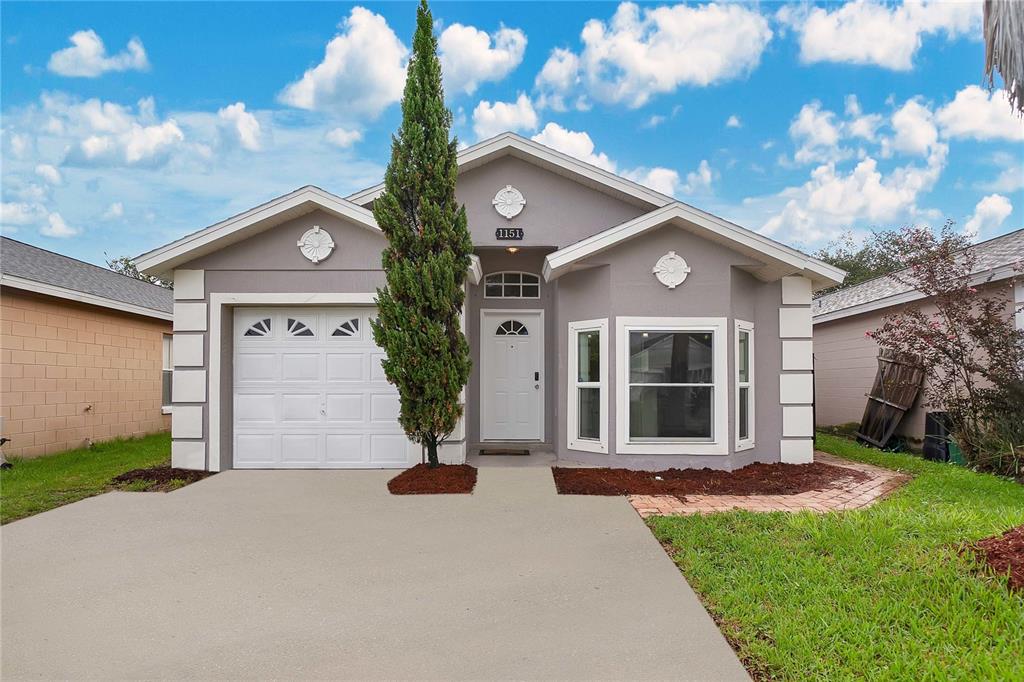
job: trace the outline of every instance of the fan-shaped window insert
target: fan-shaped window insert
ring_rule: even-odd
[[[538,275],[520,272],[499,272],[486,275],[484,282],[484,294],[486,298],[538,299],[540,283]]]
[[[334,337],[350,337],[358,335],[359,325],[359,318],[353,318],[342,322],[333,330],[332,335]]]
[[[293,318],[288,318],[287,323],[287,331],[290,337],[311,337],[315,336],[314,331],[303,322]]]
[[[528,335],[528,330],[525,325],[515,320],[507,320],[499,325],[496,331],[496,335],[501,336],[524,336]]]
[[[271,335],[271,318],[265,318],[255,322],[244,332],[243,336],[250,337],[263,337]]]

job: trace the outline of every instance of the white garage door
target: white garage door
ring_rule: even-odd
[[[399,402],[397,391],[387,382],[380,364],[384,353],[373,341],[368,319],[377,312],[371,307],[294,308],[236,308],[234,319],[234,467],[239,468],[402,468],[419,461],[419,447],[409,442],[397,421]]]

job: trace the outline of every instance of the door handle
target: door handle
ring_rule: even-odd
[[[539,381],[539,371],[535,371],[534,375],[534,379],[535,381]]]

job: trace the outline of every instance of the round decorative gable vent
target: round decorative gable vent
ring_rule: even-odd
[[[527,203],[522,193],[517,189],[510,185],[505,185],[507,186],[497,192],[492,202],[496,211],[506,219],[510,220],[519,214]]]
[[[691,270],[685,260],[673,251],[670,251],[658,260],[652,271],[656,276],[658,281],[670,289],[673,289],[682,283],[687,277]]]
[[[322,260],[326,259],[333,251],[335,244],[329,233],[322,229],[317,225],[304,233],[297,243],[301,253],[305,257],[314,264],[318,264]]]

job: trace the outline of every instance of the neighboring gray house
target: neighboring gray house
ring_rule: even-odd
[[[754,461],[810,462],[813,458],[811,293],[842,280],[845,273],[777,242],[522,137],[506,133],[461,151],[457,198],[465,204],[476,251],[469,276],[465,326],[475,365],[466,391],[465,420],[442,448],[444,461],[459,462],[482,448],[516,447],[556,453],[559,458],[635,468],[706,467],[733,469]],[[173,465],[200,469],[405,467],[420,461],[421,448],[408,442],[396,421],[399,397],[383,376],[368,322],[374,314],[375,290],[385,282],[379,259],[385,241],[369,210],[382,185],[342,198],[312,186],[302,188],[138,257],[142,271],[174,278]]]

